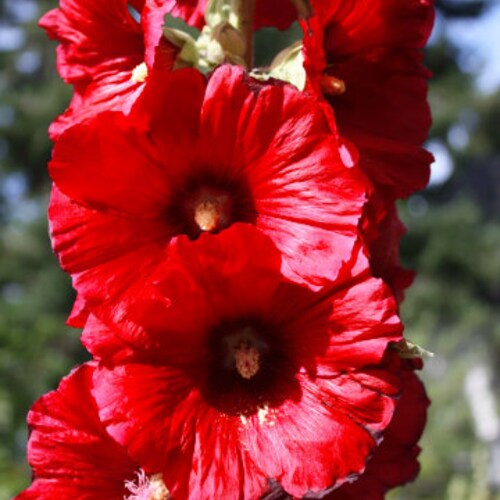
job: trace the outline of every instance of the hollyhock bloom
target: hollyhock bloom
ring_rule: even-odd
[[[57,68],[64,81],[74,86],[74,95],[68,110],[52,124],[49,130],[52,139],[56,139],[68,126],[103,110],[116,109],[127,112],[144,86],[145,79],[154,62],[161,67],[172,67],[177,50],[164,39],[158,40],[153,44],[148,41],[150,27],[145,19],[139,23],[132,16],[128,8],[129,4],[136,8],[139,13],[143,8],[144,0],[137,0],[129,2],[125,0],[61,0],[59,8],[53,9],[43,16],[38,25],[46,30],[49,37],[60,42],[57,51]]]
[[[166,500],[170,498],[161,474],[148,474],[130,459],[125,449],[112,440],[99,420],[97,406],[91,394],[92,380],[95,365],[90,363],[80,367],[62,380],[57,390],[42,396],[33,406],[28,415],[28,421],[31,431],[28,446],[28,460],[33,469],[34,480],[29,488],[17,496],[14,500],[46,500],[63,499],[86,500]]]
[[[391,286],[398,299],[402,300],[405,288],[412,283],[413,273],[401,267],[399,257],[399,241],[405,230],[397,216],[394,201],[425,187],[428,180],[431,157],[421,146],[427,135],[430,123],[430,114],[426,99],[428,73],[422,63],[421,49],[425,44],[433,24],[433,6],[431,0],[357,0],[325,2],[314,0],[312,5],[316,15],[304,23],[304,57],[309,80],[308,91],[314,92],[320,91],[334,109],[340,133],[354,143],[359,153],[359,165],[375,185],[364,211],[362,230],[369,251],[373,274],[382,278]]]
[[[431,122],[429,108],[426,100],[428,71],[423,67],[421,51],[431,31],[434,13],[432,0],[335,0],[331,1],[313,0],[312,5],[316,15],[308,20],[304,41],[305,65],[312,85],[320,88],[334,109],[340,133],[355,144],[360,153],[360,166],[374,182],[378,191],[391,198],[404,197],[426,186],[432,156],[421,148]]]
[[[49,169],[55,183],[49,211],[52,242],[64,269],[72,275],[74,287],[92,310],[103,309],[117,321],[126,316],[129,306],[144,296],[153,296],[149,288],[156,268],[168,257],[170,244],[179,235],[187,235],[194,240],[203,232],[220,233],[236,221],[252,224],[271,237],[284,256],[281,272],[291,279],[315,287],[335,278],[350,258],[358,235],[357,228],[365,197],[365,186],[354,166],[350,168],[343,163],[344,148],[332,132],[322,110],[314,106],[314,100],[287,85],[263,85],[250,79],[238,67],[224,66],[216,70],[208,82],[194,69],[153,74],[129,121],[120,113],[105,113],[69,129],[57,142]]]
[[[165,484],[175,498],[257,498],[267,491],[271,479],[277,479],[289,493],[295,496],[341,484],[361,471],[392,416],[399,389],[399,360],[387,355],[388,344],[400,338],[401,326],[395,313],[396,305],[385,284],[369,276],[366,265],[353,277],[346,275],[318,293],[282,279],[279,254],[268,238],[250,225],[237,224],[217,236],[205,233],[194,243],[183,237],[177,239],[171,250],[171,256],[156,284],[160,294],[168,293],[170,306],[149,304],[143,308],[148,334],[141,339],[128,331],[88,322],[83,340],[103,362],[94,375],[94,394],[108,432],[129,451],[130,455],[149,469],[164,471]]]

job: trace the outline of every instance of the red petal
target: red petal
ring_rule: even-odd
[[[143,61],[144,47],[142,31],[138,23],[133,19],[128,10],[126,0],[108,0],[104,2],[97,0],[60,0],[60,7],[45,14],[38,24],[47,31],[50,37],[61,42],[58,52],[58,68],[63,78],[68,82],[74,83],[82,79],[89,82],[104,71],[114,72],[131,71],[135,66]]]
[[[392,197],[404,197],[424,187],[429,177],[429,166],[433,158],[420,147],[427,135],[430,124],[430,112],[426,101],[428,72],[424,69],[419,49],[423,47],[430,33],[434,14],[431,1],[407,0],[341,1],[336,0],[326,3],[313,3],[317,16],[309,21],[311,35],[305,32],[305,58],[312,85],[318,87],[326,65],[326,73],[345,82],[345,92],[328,98],[335,111],[341,133],[356,145],[360,153],[360,166],[377,185],[382,185]],[[324,59],[321,53],[324,48]]]
[[[105,430],[99,419],[96,403],[91,395],[93,366],[87,363],[62,380],[57,390],[46,394],[34,404],[28,415],[28,421],[31,431],[28,447],[28,460],[34,471],[35,481],[31,487],[17,498],[53,498],[112,499],[121,500],[126,492],[125,481],[133,479],[137,466],[128,456],[123,448],[112,440]]]

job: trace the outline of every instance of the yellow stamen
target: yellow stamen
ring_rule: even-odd
[[[215,201],[210,201],[206,200],[199,203],[195,208],[194,219],[196,223],[202,231],[214,231],[219,227],[221,218],[220,209],[219,204]]]
[[[163,475],[160,473],[148,477],[142,469],[137,474],[137,479],[134,481],[125,481],[125,488],[131,493],[124,498],[124,500],[170,500],[171,496],[163,481]]]
[[[264,406],[264,407],[259,408],[257,415],[258,420],[260,425],[262,426],[266,424],[269,417],[269,410],[268,406]]]
[[[260,353],[256,348],[246,343],[241,343],[234,349],[234,357],[237,371],[244,379],[250,379],[258,373],[260,366]]]
[[[146,80],[148,76],[148,70],[147,66],[145,62],[142,63],[138,65],[133,69],[131,78],[134,83],[144,83]]]
[[[335,77],[328,75],[323,75],[321,81],[321,89],[324,94],[332,96],[344,94],[346,90],[346,85],[344,81]]]
[[[170,500],[170,494],[164,483],[162,474],[154,474],[150,479],[150,486],[151,492],[148,500]]]
[[[222,229],[226,227],[230,224],[229,215],[229,208],[230,198],[228,194],[215,192],[204,188],[194,204],[194,221],[202,231],[214,231]]]

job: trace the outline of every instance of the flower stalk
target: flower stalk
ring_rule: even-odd
[[[251,70],[253,67],[253,60],[254,56],[253,43],[254,30],[253,29],[254,20],[255,0],[235,0],[232,2],[234,11],[238,20],[238,24],[237,28],[240,32],[245,42],[245,49],[243,58],[248,69]]]
[[[424,91],[426,74],[419,52],[432,24],[432,2],[421,0],[381,0],[351,3],[314,0],[134,0],[140,22],[130,15],[127,2],[60,1],[61,7],[46,14],[40,24],[60,44],[57,56],[60,76],[76,90],[69,110],[52,125],[53,153],[48,169],[53,182],[49,211],[51,244],[63,268],[73,279],[77,300],[67,324],[83,329],[81,341],[94,359],[73,372],[34,405],[28,416],[30,431],[28,457],[35,480],[16,500],[59,498],[104,498],[108,500],[210,500],[214,498],[276,498],[383,499],[385,491],[412,480],[418,472],[418,440],[425,424],[428,399],[416,372],[428,352],[404,338],[398,305],[413,275],[399,265],[399,241],[404,231],[397,215],[396,199],[410,196],[427,181],[431,156],[420,148],[430,121]],[[286,30],[298,19],[305,37],[278,54],[269,67],[253,69],[254,30],[265,27]],[[197,39],[170,25],[164,15],[173,13],[201,33]],[[411,123],[401,109],[411,111]]]

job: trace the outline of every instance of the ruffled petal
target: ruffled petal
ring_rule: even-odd
[[[85,301],[85,307],[95,312],[97,307],[103,310],[102,314],[118,323],[124,322],[128,324],[126,316],[127,307],[143,294],[155,298],[154,292],[148,279],[162,260],[164,250],[162,245],[167,244],[170,238],[168,227],[154,219],[141,219],[117,216],[105,211],[93,210],[74,202],[62,193],[54,185],[49,209],[50,227],[53,246],[59,257],[62,267],[72,275],[74,287]],[[112,297],[112,303],[102,309],[102,301]]]
[[[424,46],[432,28],[434,12],[431,1],[407,0],[409,1],[360,1],[312,2],[316,15],[304,28],[309,28],[304,37],[306,66],[313,87],[319,89],[323,74],[338,80],[345,86],[344,90],[325,94],[335,111],[341,134],[354,143],[360,153],[360,166],[376,184],[382,186],[390,197],[405,197],[426,185],[432,156],[420,148],[426,137],[431,123],[429,107],[426,101],[428,71],[424,68],[419,50]]]
[[[61,0],[59,8],[50,11],[41,18],[39,25],[47,31],[49,37],[60,42],[57,51],[57,64],[59,73],[64,80],[74,86],[74,95],[66,112],[57,118],[49,128],[50,137],[55,141],[70,126],[106,110],[117,110],[127,113],[143,89],[147,75],[147,71],[138,79],[134,74],[134,70],[144,63],[146,57],[150,72],[156,59],[156,66],[172,69],[178,49],[163,39],[152,46],[148,38],[144,35],[142,26],[131,16],[126,0],[111,0],[104,2],[93,0]],[[140,12],[145,2],[135,2],[134,7]]]
[[[28,490],[18,495],[17,499],[42,498],[76,498],[84,500],[98,499],[121,500],[127,492],[125,482],[133,479],[138,466],[129,457],[123,447],[112,440],[105,430],[99,419],[96,403],[91,394],[93,372],[96,367],[92,364],[86,364],[74,371],[62,380],[57,390],[42,396],[33,406],[28,415],[28,421],[31,431],[28,447],[28,460],[33,470],[35,480]]]

